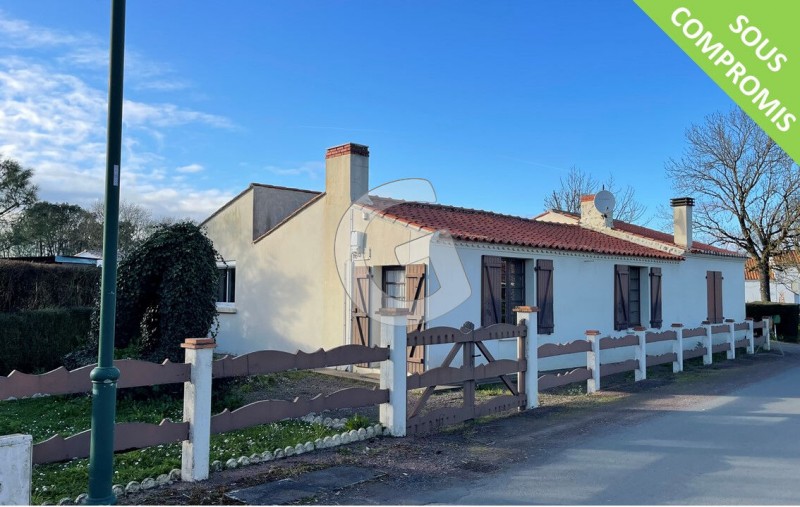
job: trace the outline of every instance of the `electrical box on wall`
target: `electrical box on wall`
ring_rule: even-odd
[[[351,231],[351,240],[350,244],[351,248],[351,253],[357,255],[363,255],[365,251],[366,247],[366,233],[359,231]]]

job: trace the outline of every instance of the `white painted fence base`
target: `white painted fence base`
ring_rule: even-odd
[[[31,501],[32,455],[32,435],[13,434],[13,435],[0,436],[0,505],[30,505]]]
[[[389,360],[380,363],[380,388],[389,390],[390,402],[381,404],[379,408],[379,416],[381,424],[388,429],[392,436],[401,437],[406,435],[407,403],[407,361],[406,332],[408,310],[385,308],[379,311],[381,322],[381,347],[389,347],[390,351]]]
[[[188,482],[194,482],[208,479],[209,475],[211,404],[213,351],[216,345],[213,339],[204,338],[186,339],[181,346],[186,349],[186,362],[192,364],[190,381],[184,383],[184,420],[189,422],[189,439],[182,442],[182,456],[181,479]]]

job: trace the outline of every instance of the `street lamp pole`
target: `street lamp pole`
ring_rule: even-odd
[[[117,381],[121,373],[113,366],[116,299],[118,230],[123,88],[125,17],[125,0],[112,0],[107,146],[103,257],[101,284],[100,329],[98,357],[98,365],[90,374],[93,386],[88,496],[86,503],[96,505],[115,503],[116,498],[112,490],[113,472],[114,434]]]

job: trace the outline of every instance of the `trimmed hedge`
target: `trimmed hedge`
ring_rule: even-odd
[[[100,291],[99,285],[101,270],[93,266],[54,264],[44,264],[21,261],[0,260],[0,312],[12,312],[48,308],[87,307],[92,306]]]
[[[760,321],[763,317],[780,316],[780,323],[776,324],[777,335],[786,341],[798,342],[798,327],[800,324],[800,305],[789,303],[759,302],[753,302],[751,303],[746,303],[746,315]]]
[[[48,309],[9,313],[0,313],[0,375],[7,375],[14,369],[27,373],[41,373],[62,366],[62,356],[70,352],[86,345],[92,311],[90,307],[80,308]]]

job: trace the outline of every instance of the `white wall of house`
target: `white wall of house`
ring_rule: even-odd
[[[323,335],[322,319],[312,317],[323,307],[325,299],[320,288],[322,276],[322,263],[316,258],[322,246],[322,235],[318,226],[322,218],[322,208],[318,201],[293,219],[292,227],[280,227],[254,244],[252,237],[252,192],[247,192],[231,204],[205,225],[209,236],[224,259],[236,261],[236,300],[231,309],[234,313],[220,313],[217,339],[219,352],[238,354],[269,348],[290,351],[302,350],[313,351],[321,346],[311,342],[305,337]]]
[[[786,281],[770,280],[771,296],[772,302],[800,303],[800,296],[792,291],[792,281]],[[745,280],[745,302],[761,302],[760,284],[759,280]]]
[[[427,327],[444,326],[460,327],[467,320],[480,327],[481,305],[481,256],[486,255],[526,259],[526,303],[535,307],[535,259],[548,259],[554,262],[553,280],[555,329],[553,334],[539,336],[539,343],[563,343],[583,338],[586,329],[599,329],[603,335],[623,335],[623,331],[614,331],[614,265],[621,264],[643,268],[658,267],[662,269],[663,329],[668,329],[671,323],[683,323],[689,327],[696,327],[707,318],[706,291],[706,271],[721,271],[723,275],[723,306],[725,317],[740,321],[744,320],[743,275],[743,260],[708,256],[689,256],[685,261],[666,261],[653,259],[592,255],[501,246],[461,243],[458,247],[458,254],[469,280],[470,294],[464,302],[454,309],[429,321]],[[641,311],[642,325],[649,328],[649,278],[643,269],[641,281]],[[490,344],[490,351],[498,357],[511,357],[516,354],[516,340],[500,340]],[[578,366],[586,358],[581,355],[570,358],[556,358],[542,361],[541,367],[545,369]],[[428,368],[439,365],[450,347],[432,346],[427,350]],[[621,356],[633,352],[622,350],[617,360],[629,359]],[[661,353],[658,347],[665,344],[654,345],[652,353]]]

